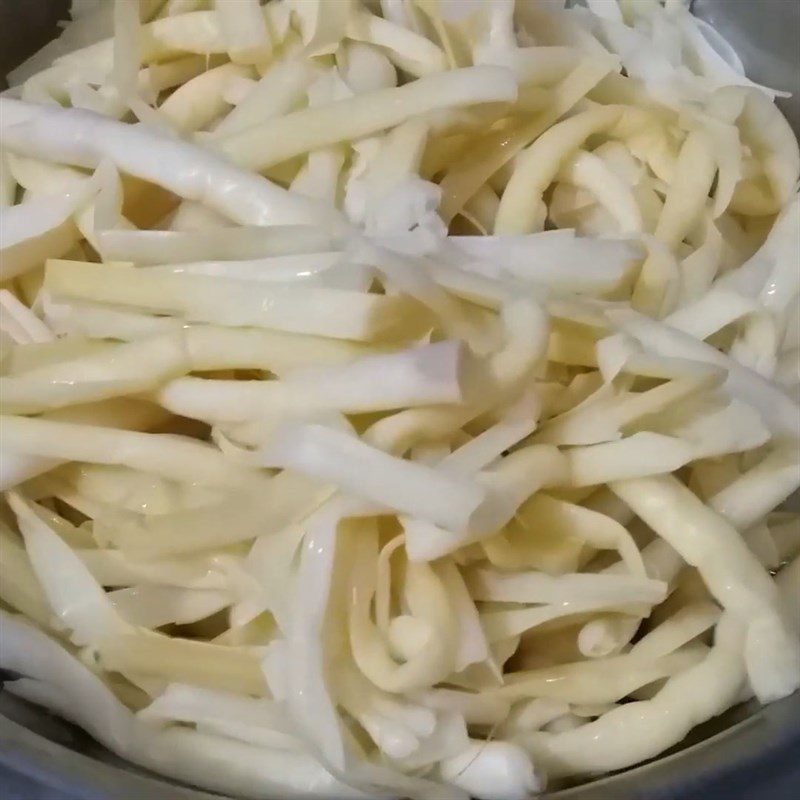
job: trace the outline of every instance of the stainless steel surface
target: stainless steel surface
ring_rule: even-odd
[[[742,60],[751,79],[775,89],[793,93],[792,97],[779,100],[779,105],[796,132],[800,131],[800,0],[693,0],[692,9],[697,15],[711,23],[734,47]]]
[[[547,795],[554,800],[692,800],[697,797],[790,799],[800,794],[800,696],[796,695],[766,708],[740,707],[693,732],[688,741],[674,752],[653,762],[597,781]],[[41,710],[0,692],[0,763],[78,800],[211,800],[218,796],[174,785],[135,769],[109,754],[82,732]],[[798,132],[800,125],[800,4],[799,0],[694,0],[694,11],[711,22],[736,46],[752,78],[773,87],[796,92],[795,97],[780,104]],[[0,75],[55,35],[57,20],[64,17],[67,0],[0,0]],[[52,796],[43,787],[34,794],[16,792],[20,800],[43,800]],[[15,789],[0,784],[0,795],[13,800]]]

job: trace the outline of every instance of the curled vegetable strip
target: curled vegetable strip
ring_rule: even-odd
[[[671,476],[612,482],[611,487],[645,522],[658,532],[692,565],[699,569],[710,590],[725,607],[746,625],[745,654],[749,678],[757,695],[762,698],[778,698],[788,695],[800,685],[800,655],[796,636],[789,632],[778,607],[777,590],[766,572],[747,548],[735,529]],[[768,662],[762,657],[767,649],[770,654]],[[718,555],[723,552],[726,558],[721,561]]]
[[[403,664],[398,664],[390,657],[370,617],[370,606],[375,590],[374,574],[370,568],[371,554],[375,547],[375,539],[365,538],[356,551],[351,580],[353,588],[349,620],[349,635],[354,658],[361,671],[376,685],[388,692],[398,693],[427,687],[440,681],[453,670],[454,618],[445,587],[433,568],[427,564],[409,565],[406,590],[409,596],[415,596],[420,621],[428,628],[423,648],[417,648]]]
[[[744,636],[740,623],[729,617],[721,622],[717,629],[715,646],[702,662],[671,678],[654,699],[626,705],[607,713],[594,722],[572,731],[554,734],[536,734],[530,739],[534,755],[541,757],[550,775],[592,772],[623,768],[662,751],[671,744],[680,741],[698,721],[710,719],[729,706],[741,692],[745,679],[741,658]],[[630,743],[621,747],[621,730]],[[627,738],[634,730],[634,739]]]
[[[619,109],[608,107],[584,112],[554,126],[521,154],[515,166],[513,174],[503,194],[495,223],[495,234],[512,234],[531,233],[535,228],[534,217],[540,197],[555,176],[563,161],[591,135],[614,125],[622,114]]]

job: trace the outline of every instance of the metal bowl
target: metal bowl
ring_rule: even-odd
[[[800,793],[800,693],[763,709],[752,703],[740,706],[692,731],[687,740],[655,760],[620,773],[545,795],[551,800],[686,800],[706,795],[733,800],[771,796],[775,800],[794,798]],[[171,783],[124,762],[93,741],[87,734],[41,709],[0,691],[0,764],[30,777],[41,784],[63,790],[76,800],[217,800],[220,796]],[[800,6],[795,0],[694,0],[693,11],[716,26],[735,46],[753,79],[794,93],[793,98],[779,102],[796,132],[800,132]],[[66,17],[67,0],[0,0],[0,76],[57,34],[57,21]],[[35,799],[41,800],[45,793],[36,791]]]

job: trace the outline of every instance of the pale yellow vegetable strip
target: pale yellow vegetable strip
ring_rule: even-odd
[[[253,326],[299,333],[318,334],[342,339],[371,340],[399,324],[412,303],[406,297],[375,295],[318,287],[298,287],[248,282],[196,275],[151,275],[145,270],[80,262],[50,261],[46,273],[45,286],[54,296],[88,300],[137,308],[184,317],[187,321],[215,323],[235,327]]]
[[[175,264],[213,260],[249,260],[276,256],[333,251],[335,238],[318,227],[293,225],[265,227],[248,225],[235,227],[217,227],[188,231],[139,230],[129,231],[116,229],[97,231],[96,238],[104,261],[130,262],[138,265]]]
[[[800,460],[796,443],[787,444],[778,447],[759,463],[736,479],[709,500],[709,505],[724,517],[740,531],[745,531],[786,500],[800,487]]]
[[[280,376],[293,370],[324,364],[343,364],[368,354],[367,347],[357,343],[255,328],[230,328],[197,325],[185,327],[184,332],[187,351],[193,370],[204,371],[223,369],[257,369],[268,370]]]
[[[177,54],[194,53],[205,55],[216,53],[225,53],[227,49],[214,11],[197,11],[177,16],[158,19],[142,26],[140,39],[141,57],[143,63],[165,60]],[[99,70],[110,70],[113,59],[114,39],[106,39],[87,47],[62,56],[56,63],[66,65],[78,65],[82,63],[94,63]]]
[[[578,114],[551,127],[545,132],[528,148],[522,151],[516,161],[512,175],[502,195],[495,222],[495,234],[519,234],[530,233],[536,230],[535,219],[541,196],[556,176],[563,163],[593,134],[609,129],[621,118],[622,111],[618,106],[597,108]]]
[[[0,377],[0,406],[4,413],[32,413],[62,406],[101,400],[120,395],[132,394],[153,388],[165,380],[188,371],[190,365],[184,339],[179,332],[131,343],[104,348],[101,352],[49,365],[13,376]]]
[[[710,287],[719,269],[724,246],[724,242],[719,230],[710,215],[706,215],[704,222],[704,238],[702,244],[680,262],[681,278],[681,304],[700,299]]]
[[[734,527],[671,475],[611,482],[611,488],[655,531],[669,542],[690,565],[697,567],[710,592],[747,626],[745,657],[750,678],[757,695],[764,700],[776,699],[792,692],[800,683],[800,652],[796,638],[788,633],[778,607],[777,590],[769,575],[752,554]]]
[[[193,439],[169,434],[151,434],[35,418],[1,416],[4,450],[61,460],[87,461],[92,463],[119,464],[154,473],[170,478],[222,486],[253,485],[258,482],[258,474],[252,470],[234,465],[215,448]]]
[[[550,668],[517,673],[508,679],[507,685],[489,694],[510,699],[532,697],[545,697],[583,704],[615,702],[628,695],[637,688],[674,673],[696,661],[692,655],[679,653],[648,663],[636,660],[626,655],[588,662],[576,662]]]
[[[443,51],[423,36],[368,12],[361,12],[351,18],[347,27],[347,36],[351,39],[370,43],[385,48],[389,57],[397,66],[415,76],[424,76],[440,72],[447,69],[446,57]]]
[[[719,620],[721,612],[718,606],[709,602],[698,602],[689,604],[680,609],[664,622],[637,641],[629,651],[632,656],[648,660],[662,657],[676,650],[712,628]]]
[[[42,343],[52,342],[55,338],[54,334],[47,325],[43,322],[24,304],[13,294],[6,289],[0,289],[0,309],[2,313],[0,317],[0,330],[8,331],[17,344]],[[7,370],[10,365],[6,364]]]
[[[730,324],[760,310],[760,304],[755,300],[721,286],[693,302],[685,304],[664,319],[665,324],[690,334],[699,339],[705,339]]]
[[[576,447],[566,452],[569,461],[570,485],[577,487],[600,484],[636,476],[670,473],[693,460],[694,454],[692,446],[680,439],[649,432],[641,432],[620,440],[582,447]]]
[[[55,496],[64,496],[63,492],[74,492],[73,496],[79,496],[102,506],[115,505],[122,509],[150,515],[168,513],[177,509],[201,507],[220,498],[222,491],[198,486],[178,485],[156,476],[117,466],[80,463],[63,467],[46,481],[42,491],[52,491]],[[87,546],[85,537],[78,537],[77,541],[83,540],[82,546]],[[75,539],[75,529],[71,529],[69,536]]]
[[[583,61],[554,89],[553,104],[548,110],[508,131],[489,134],[485,141],[480,141],[472,148],[466,151],[448,171],[440,183],[442,189],[441,216],[448,223],[458,214],[468,200],[499,170],[508,163],[524,148],[553,125],[561,116],[565,114],[605,76],[614,68],[611,62]]]
[[[237,64],[224,64],[198,75],[176,89],[159,107],[159,112],[179,131],[184,134],[203,129],[228,110],[230,106],[224,99],[223,92],[228,81],[236,77],[251,77],[252,71],[249,67]]]
[[[141,20],[138,5],[124,0],[114,0],[113,20],[114,24],[113,61],[110,76],[120,100],[127,104],[137,98],[138,81],[141,53]]]
[[[680,272],[678,261],[669,248],[655,237],[648,240],[648,256],[641,269],[631,297],[631,306],[641,312],[658,319],[671,312],[678,301]]]
[[[152,64],[140,72],[140,88],[143,80],[148,89],[155,93],[182,85],[206,70],[209,64],[209,59],[200,55],[190,55],[161,64]],[[210,63],[215,64],[217,58],[213,58]]]
[[[349,636],[354,659],[361,670],[374,684],[385,691],[399,693],[415,689],[426,689],[444,679],[453,670],[455,653],[455,633],[457,628],[445,587],[429,564],[417,564],[410,567],[408,591],[418,595],[417,600],[426,606],[424,621],[429,624],[434,635],[427,646],[415,657],[399,665],[391,657],[381,636],[370,615],[370,608],[375,591],[375,558],[377,554],[377,540],[363,535],[358,543],[350,579]]]
[[[647,391],[614,396],[605,386],[578,405],[545,423],[535,437],[536,442],[573,445],[590,445],[617,438],[621,430],[645,424],[648,419],[719,385],[724,378],[724,373],[720,371],[706,376],[677,378]]]
[[[0,522],[0,599],[41,626],[47,628],[50,624],[53,614],[46,597],[31,566],[29,558],[21,541],[8,527],[4,522]]]
[[[123,619],[130,624],[152,630],[171,624],[184,625],[194,623],[207,618],[229,607],[233,602],[233,595],[228,591],[191,589],[150,585],[116,589],[107,595],[115,610]]]
[[[484,692],[478,693],[463,692],[456,690],[438,688],[417,692],[412,695],[413,699],[426,707],[443,711],[457,709],[464,714],[465,719],[469,724],[490,726],[501,723],[508,716],[510,705],[507,701]]]
[[[284,115],[303,99],[309,86],[319,76],[314,64],[300,59],[291,57],[273,65],[240,103],[217,124],[209,135],[211,139],[222,138],[277,117]]]
[[[665,200],[665,204],[654,235],[672,249],[678,245],[702,216],[717,169],[711,141],[705,133],[698,130],[689,134],[681,149],[676,167],[676,171]]]
[[[256,696],[267,696],[268,692],[256,653],[243,648],[225,647],[207,643],[142,632],[110,637],[100,642],[98,650],[101,661],[106,670],[144,675],[171,682],[185,683],[242,694]]]
[[[233,62],[245,64],[260,62],[268,59],[272,51],[272,42],[267,27],[266,21],[258,0],[237,0],[233,3],[220,0],[215,5],[217,20],[222,36],[226,43],[227,50]]]
[[[651,354],[711,364],[727,369],[728,375],[723,388],[730,394],[757,409],[774,435],[796,437],[800,427],[797,405],[770,381],[739,363],[719,350],[686,334],[631,310],[621,308],[607,311],[608,316],[627,332],[634,336]]]
[[[780,562],[792,560],[800,553],[800,516],[793,512],[778,512],[768,516],[767,524],[770,537],[774,544]]]
[[[499,204],[499,198],[490,185],[486,184],[468,200],[461,212],[462,216],[475,226],[481,235],[490,234],[494,227],[494,222]]]
[[[238,165],[260,171],[293,157],[344,141],[370,135],[394,126],[413,116],[437,110],[491,102],[513,101],[516,97],[516,86],[509,71],[496,67],[474,67],[429,76],[397,88],[389,88],[294,112],[280,118],[227,135],[219,141],[220,150]]]
[[[530,520],[543,531],[552,532],[562,539],[573,539],[584,543],[594,549],[600,550],[607,549],[616,550],[621,557],[620,572],[625,571],[642,578],[649,576],[661,580],[662,576],[649,574],[639,550],[630,534],[624,526],[611,517],[583,506],[561,500],[540,492],[531,498],[524,507],[524,518]]]
[[[17,187],[17,183],[14,176],[9,168],[7,157],[4,152],[0,149],[0,208],[6,208],[14,204]]]
[[[387,133],[381,147],[380,157],[369,164],[368,177],[370,184],[379,192],[386,191],[402,179],[417,174],[429,134],[429,125],[424,121],[412,118],[400,124]]]
[[[500,311],[507,330],[505,344],[490,358],[490,370],[496,386],[484,385],[480,397],[472,403],[456,408],[437,408],[409,409],[378,421],[364,433],[364,440],[386,451],[401,454],[420,441],[427,439],[437,440],[449,435],[491,407],[495,399],[495,391],[501,397],[510,395],[528,375],[545,353],[547,342],[547,320],[541,307],[529,297],[507,302]]]
[[[284,471],[272,478],[262,479],[260,485],[248,493],[246,485],[237,486],[241,491],[217,503],[171,513],[148,516],[108,511],[95,521],[95,536],[143,558],[183,555],[205,551],[251,540],[260,535],[276,534],[291,524],[304,519],[330,496],[333,490],[294,472]]]
[[[625,704],[603,715],[597,720],[575,730],[557,734],[534,733],[529,744],[546,765],[548,775],[589,774],[621,769],[653,757],[682,740],[693,727],[719,714],[739,700],[746,677],[741,658],[743,633],[737,621],[724,619],[717,631],[715,644],[710,653],[699,663],[671,677],[665,687],[651,700]]]
[[[318,56],[336,53],[347,32],[349,22],[357,12],[355,4],[350,0],[343,2],[331,4],[321,0],[310,0],[309,2],[294,0],[293,5],[305,50],[309,55]]]
[[[406,536],[406,552],[411,561],[431,561],[454,552],[462,547],[486,538],[500,529],[511,520],[519,507],[544,486],[559,485],[565,481],[565,460],[556,448],[546,445],[535,445],[518,450],[499,461],[492,470],[480,473],[476,476],[487,489],[487,501],[478,508],[466,529],[460,531],[454,527],[444,528],[422,518],[400,517]]]
[[[578,635],[578,646],[582,653],[588,657],[604,657],[621,651],[624,646],[628,644],[636,633],[642,622],[641,618],[613,615],[599,617],[585,624]],[[686,564],[682,557],[665,540],[657,538],[640,550],[635,550],[640,556],[646,575],[655,580],[663,581],[673,589],[677,578]],[[624,574],[630,567],[623,561],[618,561],[603,570],[602,574]]]
[[[4,209],[0,218],[0,281],[5,282],[38,266],[47,258],[53,255],[60,256],[70,250],[80,236],[73,218],[82,202],[88,200],[85,189],[81,194],[39,197]]]
[[[536,429],[541,410],[539,401],[535,393],[531,392],[509,408],[506,414],[494,425],[488,428],[447,455],[439,462],[440,468],[462,474],[468,474],[489,467],[506,451],[527,437]]]
[[[550,85],[564,78],[566,74],[575,68],[581,56],[580,51],[576,48],[562,46],[538,46],[522,47],[506,53],[497,53],[501,63],[511,68],[521,84]]]
[[[376,569],[377,577],[375,589],[375,621],[384,636],[388,636],[391,617],[391,562],[392,556],[406,543],[402,534],[395,537],[381,548],[376,561]]]
[[[124,398],[114,398],[105,401],[56,410],[49,415],[53,419],[72,424],[113,427],[127,429],[146,428],[164,422],[163,412],[154,405]],[[27,451],[24,447],[16,450],[6,446],[4,438],[4,445],[0,450],[0,489],[8,489],[30,478],[48,471],[65,459],[44,457]]]
[[[763,162],[766,175],[772,192],[771,205],[765,213],[776,213],[790,200],[792,193],[796,191],[798,178],[800,174],[800,154],[797,137],[782,113],[762,92],[752,91],[747,93],[743,113],[739,122],[745,133],[744,137],[745,141]]]
[[[187,588],[220,590],[229,588],[229,583],[221,568],[221,564],[217,563],[212,556],[194,556],[181,555],[179,559],[162,559],[134,560],[118,549],[88,548],[74,551],[98,583],[105,587],[123,587],[144,583]]]
[[[220,422],[238,422],[253,418],[276,416],[296,419],[299,415],[338,410],[350,414],[426,405],[459,403],[462,399],[461,371],[462,349],[458,343],[444,342],[391,354],[370,356],[341,367],[308,369],[296,372],[285,380],[274,381],[254,380],[211,380],[192,377],[179,378],[168,382],[150,396],[162,406],[178,415]],[[0,388],[5,381],[0,377]]]
[[[626,182],[613,171],[599,156],[581,149],[561,170],[561,178],[575,186],[592,192],[604,208],[615,218],[621,233],[633,234],[641,232],[643,228],[642,215],[633,192]]]
[[[556,576],[551,576],[537,571],[512,573],[478,568],[467,573],[467,585],[474,600],[534,604],[553,604],[569,603],[575,597],[581,597],[588,601],[645,603],[655,605],[666,599],[667,587],[666,583],[626,575],[573,573]]]

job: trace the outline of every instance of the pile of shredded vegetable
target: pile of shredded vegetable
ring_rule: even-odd
[[[521,800],[563,782],[635,765],[678,743],[694,726],[751,697],[769,703],[800,685],[800,517],[781,508],[800,485],[800,222],[798,145],[770,90],[749,81],[729,44],[676,0],[328,0],[76,0],[62,35],[14,71],[0,102],[0,374],[2,501],[0,508],[0,658],[8,691],[72,720],[121,757],[166,776],[237,796]]]

